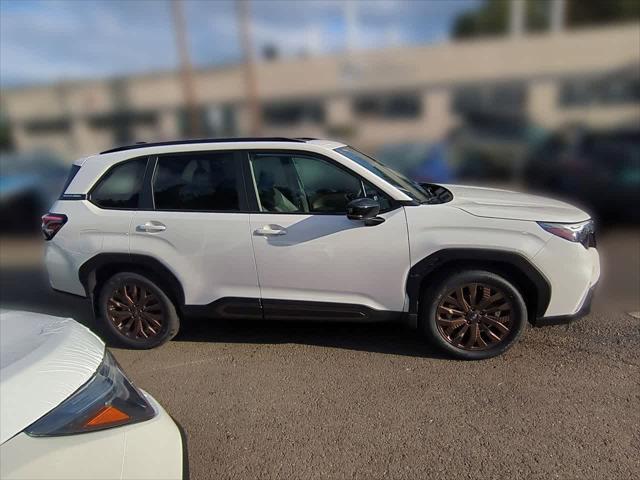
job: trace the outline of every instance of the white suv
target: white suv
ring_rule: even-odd
[[[43,219],[43,232],[47,240],[46,261],[52,288],[90,298],[99,322],[122,343],[134,348],[153,348],[177,335],[181,315],[246,319],[370,321],[397,320],[421,330],[440,347],[460,358],[479,359],[498,355],[514,344],[527,324],[539,325],[566,321],[588,313],[592,292],[600,273],[592,220],[587,213],[559,201],[497,189],[419,184],[341,142],[309,139],[265,138],[169,142],[121,147],[75,162],[61,197]]]

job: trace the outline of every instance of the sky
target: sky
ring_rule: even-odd
[[[48,83],[70,79],[96,78],[174,69],[178,64],[176,44],[172,21],[170,0],[0,0],[0,85],[7,86]],[[350,6],[339,0],[251,0],[250,7],[254,47],[259,53],[265,45],[275,46],[282,57],[324,54],[343,51],[349,43],[353,49],[371,49],[402,45],[413,45],[446,41],[454,19],[461,13],[477,6],[481,0],[351,0]],[[194,64],[199,67],[231,64],[241,59],[236,0],[184,0],[190,54]]]

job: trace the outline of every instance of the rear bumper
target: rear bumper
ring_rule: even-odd
[[[534,326],[538,327],[567,324],[579,319],[589,314],[591,310],[591,304],[597,287],[597,283],[588,290],[581,306],[576,313],[568,315],[553,316],[545,317],[540,317],[535,320]]]

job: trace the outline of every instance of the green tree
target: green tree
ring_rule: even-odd
[[[613,22],[619,22],[640,19],[640,0],[566,0],[566,22],[568,27],[594,25]],[[454,38],[469,38],[487,35],[495,35],[507,33],[510,14],[510,0],[486,0],[478,9],[461,14],[454,23],[452,34]],[[526,0],[526,27],[528,31],[537,31],[547,29],[549,24],[550,0]]]
[[[634,20],[640,19],[640,0],[567,0],[567,18],[569,26],[577,26],[607,23]]]

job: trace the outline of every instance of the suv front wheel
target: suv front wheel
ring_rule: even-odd
[[[172,301],[154,282],[142,275],[130,272],[122,272],[114,275],[106,281],[100,290],[98,301],[99,318],[110,335],[119,343],[129,348],[142,349],[154,348],[168,341],[177,334],[179,327],[179,317]]]
[[[458,358],[471,360],[488,358],[501,354],[513,345],[521,335],[527,322],[527,309],[522,296],[516,287],[505,278],[489,271],[474,270],[453,272],[424,292],[420,315],[423,330],[436,345]]]

